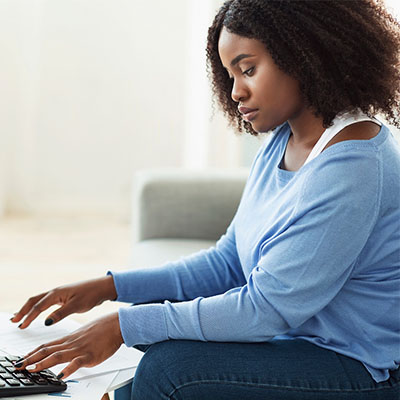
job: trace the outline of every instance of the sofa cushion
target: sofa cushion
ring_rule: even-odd
[[[175,261],[184,256],[192,254],[203,249],[207,249],[210,247],[215,245],[216,241],[188,239],[149,239],[138,242],[133,246],[130,267],[135,268],[139,268],[157,266],[170,261]]]

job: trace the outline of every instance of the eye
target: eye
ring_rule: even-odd
[[[254,72],[255,67],[252,67],[248,69],[243,72],[243,75],[252,76]]]

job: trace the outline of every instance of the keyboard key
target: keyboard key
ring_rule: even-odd
[[[45,385],[47,384],[47,380],[43,378],[32,378],[35,383],[39,385]]]
[[[51,377],[55,378],[57,376],[50,371],[41,371],[38,373],[42,376],[47,377]]]
[[[5,383],[1,378],[0,380],[0,388],[3,387],[5,387]]]
[[[13,367],[13,364],[12,363],[8,361],[3,361],[5,362],[1,362],[1,366],[4,367]]]
[[[49,378],[48,381],[52,384],[56,385],[60,385],[63,383],[58,380]]]
[[[13,373],[14,377],[15,377],[19,379],[23,379],[27,377],[27,375],[22,372],[15,372]]]
[[[7,360],[11,362],[16,361],[20,359],[20,357],[14,356],[9,356],[5,357]]]
[[[14,376],[7,372],[3,373],[0,373],[0,377],[3,379],[12,379],[13,377]]]
[[[26,386],[30,386],[34,385],[34,381],[33,383],[30,379],[26,379],[27,378],[19,380]]]
[[[20,386],[19,380],[18,382],[16,379],[6,379],[6,382],[11,386]]]

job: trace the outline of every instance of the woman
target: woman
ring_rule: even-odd
[[[207,51],[214,92],[231,123],[252,134],[271,132],[255,158],[239,208],[229,228],[213,248],[157,268],[113,273],[99,279],[57,289],[31,298],[13,318],[23,330],[44,310],[56,303],[63,305],[48,317],[46,324],[54,323],[74,312],[83,312],[106,300],[119,300],[135,304],[93,322],[67,337],[40,347],[24,357],[17,365],[21,368],[34,364],[33,372],[70,360],[61,375],[67,377],[79,367],[95,365],[112,355],[123,342],[129,346],[137,346],[145,352],[132,384],[118,391],[116,399],[386,399],[398,399],[400,385],[399,247],[400,239],[400,150],[389,129],[373,116],[378,112],[399,127],[399,70],[400,26],[376,0],[299,1],[228,0],[222,6],[209,29]]]

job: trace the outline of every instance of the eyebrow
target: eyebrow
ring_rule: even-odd
[[[230,65],[232,66],[232,67],[242,60],[242,59],[250,57],[252,57],[255,55],[247,54],[241,54],[237,56],[231,61]]]

